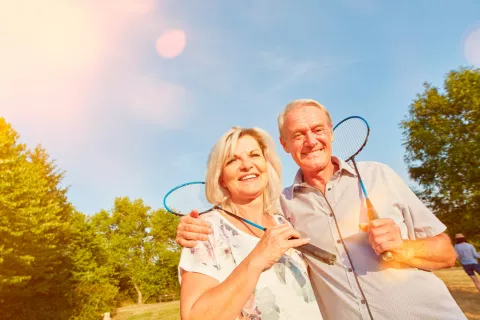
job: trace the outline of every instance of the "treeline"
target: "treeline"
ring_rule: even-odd
[[[92,216],[87,216],[77,211],[67,198],[67,188],[61,185],[64,174],[50,158],[46,151],[39,146],[31,150],[19,142],[19,135],[4,118],[0,118],[0,319],[30,320],[43,319],[95,320],[121,303],[142,303],[159,300],[163,295],[179,293],[177,273],[179,250],[174,241],[177,218],[162,209],[155,210],[143,203],[141,199],[130,199],[126,197],[117,197],[109,211],[103,210]]]

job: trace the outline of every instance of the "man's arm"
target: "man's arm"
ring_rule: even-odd
[[[208,222],[200,219],[198,219],[198,211],[193,210],[190,214],[182,217],[178,226],[177,227],[176,243],[182,247],[191,248],[195,247],[197,241],[204,241],[208,240],[208,235],[213,232]]]
[[[363,229],[369,233],[369,242],[378,256],[386,251],[392,251],[396,261],[405,263],[417,268],[427,270],[433,270],[451,267],[455,264],[456,258],[456,254],[449,237],[444,233],[431,237],[413,240],[404,240],[402,238],[399,226],[390,218],[373,220]]]

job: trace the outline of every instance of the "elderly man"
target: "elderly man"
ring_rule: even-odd
[[[283,213],[303,237],[310,238],[312,244],[338,254],[337,262],[331,266],[305,256],[318,304],[325,319],[466,319],[441,280],[429,271],[452,266],[455,262],[456,255],[449,238],[444,232],[446,228],[389,167],[378,162],[358,162],[358,168],[371,199],[380,215],[379,219],[369,221],[364,199],[355,170],[348,164],[332,155],[332,143],[334,139],[330,114],[321,104],[313,100],[301,99],[289,103],[278,117],[281,145],[297,164],[299,168],[292,185],[284,190],[280,202]],[[182,218],[177,230],[177,242],[184,247],[192,247],[196,240],[202,240],[207,230],[198,219],[188,216]],[[395,260],[386,262],[380,257],[385,250],[393,252]]]

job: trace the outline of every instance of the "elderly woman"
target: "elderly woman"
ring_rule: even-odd
[[[308,239],[300,239],[300,236],[281,215],[276,215],[277,211],[275,204],[281,192],[281,165],[271,137],[264,131],[256,128],[245,129],[233,127],[214,146],[209,157],[206,178],[206,196],[211,203],[216,204],[242,217],[267,228],[266,232],[251,227],[219,210],[204,214],[200,218],[211,224],[213,231],[206,241],[200,242],[193,248],[183,248],[179,267],[179,275],[181,283],[181,315],[183,320],[200,319],[261,319],[265,320],[302,319],[322,319],[309,280],[306,268],[300,253],[292,248],[308,243]]]

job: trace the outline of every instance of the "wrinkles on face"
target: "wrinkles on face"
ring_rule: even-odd
[[[284,130],[284,137],[282,140],[282,144],[287,152],[289,152],[294,160],[303,171],[317,171],[322,170],[330,163],[331,155],[331,143],[333,140],[331,125],[325,112],[317,107],[313,106],[303,106],[292,110],[285,115]]]

